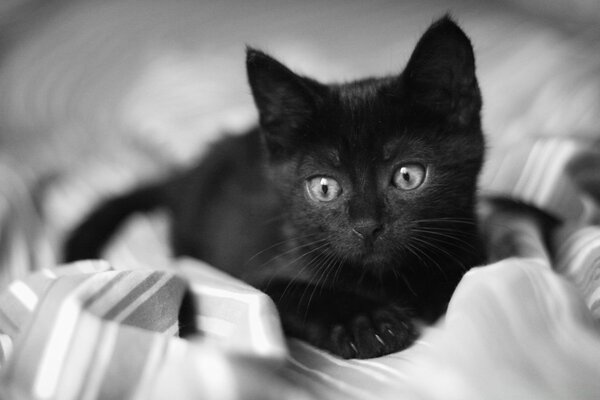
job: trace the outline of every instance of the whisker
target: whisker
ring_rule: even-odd
[[[311,302],[318,287],[320,287],[320,295],[322,292],[323,285],[319,286],[322,278],[324,283],[325,283],[330,272],[330,267],[332,262],[335,258],[334,256],[332,257],[333,253],[330,253],[324,260],[321,265],[326,265],[316,282],[313,286],[305,311],[304,318],[306,320],[308,312],[309,311]],[[305,294],[304,292],[300,300],[301,304]],[[306,293],[306,288],[305,291]]]
[[[344,266],[346,262],[346,258],[342,256],[341,258],[340,256],[338,263],[337,263],[335,272],[333,278],[333,284],[335,285],[339,277],[339,275]]]
[[[410,230],[417,233],[423,233],[429,236],[427,238],[431,240],[438,241],[436,242],[455,246],[453,247],[462,249],[461,244],[469,247],[474,250],[477,250],[473,244],[459,237],[443,233],[428,229],[414,228]],[[434,235],[445,238],[451,240],[444,240],[434,237],[430,237],[429,235]],[[452,240],[459,243],[454,243],[450,241]]]
[[[448,252],[442,248],[435,245],[431,243],[413,236],[413,238],[421,243],[425,246],[435,251],[439,251],[443,253],[451,259],[455,261],[464,271],[468,270],[468,269],[460,259]],[[445,272],[443,272],[446,277],[447,278]],[[441,267],[440,268],[442,271]]]
[[[259,266],[262,267],[284,256],[294,252],[298,250],[318,244],[322,243],[327,241],[326,237],[321,239],[316,240],[288,249],[288,250],[273,257],[268,260]]]
[[[417,296],[416,292],[410,284],[404,273],[393,268],[391,270],[397,280],[401,278],[409,290],[415,297]],[[413,246],[409,243],[407,243],[405,248],[408,252],[414,256],[422,263],[424,263],[420,256],[412,249]],[[398,247],[393,247],[392,250],[395,255],[397,255],[399,250]]]
[[[415,220],[411,221],[414,223],[430,223],[434,222],[439,223],[449,223],[464,224],[476,226],[479,225],[477,221],[471,218],[466,218],[446,217],[442,217],[438,218],[434,218]]]
[[[258,252],[248,259],[245,264],[246,265],[249,263],[258,256],[266,252],[267,251],[279,246],[293,242],[301,239],[305,239],[313,236],[317,236],[319,234],[317,233],[310,233],[312,234],[303,235],[286,239],[276,243]]]
[[[322,245],[317,248],[302,254],[295,259],[292,260],[283,265],[282,268],[284,268],[298,261],[308,255],[314,253],[314,251],[324,247],[324,245]],[[305,271],[308,266],[312,264],[316,257],[313,256],[310,261],[299,270],[296,275],[292,278],[292,282],[300,276],[303,271]],[[269,288],[273,280],[277,277],[277,273],[273,273],[270,278],[265,287],[265,291]],[[263,266],[273,261],[276,257],[275,257],[260,266]],[[296,248],[295,247],[296,251],[299,248],[305,247],[307,246],[300,246]],[[315,245],[315,242],[311,243]],[[320,241],[315,241],[318,242]]]
[[[360,287],[362,284],[367,272],[367,270],[366,268],[362,268],[362,272],[357,281],[357,287],[361,288]]]
[[[323,286],[326,284],[332,272],[334,272],[336,267],[338,263],[338,258],[334,253],[330,253],[330,255],[326,261],[324,262],[327,262],[327,267],[325,267],[329,270],[327,274],[324,278],[323,284],[321,288],[321,294],[322,292]]]
[[[319,263],[315,268],[317,270],[317,274],[319,274],[314,278],[316,279],[311,279],[308,283],[308,285],[311,285],[318,284],[325,272],[323,268],[321,267],[328,261],[331,256],[331,254],[327,254],[324,259],[321,259]],[[300,299],[301,303],[303,299],[307,289],[306,287],[305,290],[302,295]],[[323,254],[322,252],[318,255],[319,259]]]
[[[305,286],[300,298],[297,303],[297,310],[299,313],[299,309],[309,289],[312,288],[312,292],[314,293],[315,288],[318,283],[321,279],[325,272],[321,267],[323,263],[322,259],[321,262],[315,268],[317,274],[313,280],[312,276],[310,280]],[[306,318],[306,312],[308,311],[310,300],[305,309],[305,314],[304,318]],[[321,257],[322,253],[318,253],[317,259]]]
[[[289,281],[284,290],[280,296],[280,299],[283,299],[288,290],[295,281],[301,274],[305,270],[315,262],[319,257],[323,253],[319,253],[311,259],[309,263],[305,264],[295,276]],[[325,243],[303,254],[285,265],[288,266],[298,261],[306,256],[311,254],[317,251],[319,251],[328,246],[328,243]]]
[[[415,246],[413,250],[418,251],[433,263],[439,270],[444,276],[446,279],[448,278],[446,273],[439,263],[434,259],[423,249],[416,245],[418,243],[425,245],[431,246],[432,245],[428,242],[424,241],[413,235],[410,239],[416,241]]]
[[[458,233],[457,231],[462,228],[453,227],[447,228],[434,225],[417,225],[414,229],[416,228],[421,229],[432,229],[436,231],[454,233]],[[461,230],[460,233],[462,235],[472,237],[476,237],[480,235],[479,231],[475,231],[471,232],[467,231],[466,232]]]

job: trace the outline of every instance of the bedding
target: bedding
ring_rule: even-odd
[[[254,118],[242,71],[241,42],[265,43],[291,65],[314,70],[323,80],[362,75],[391,67],[408,52],[420,29],[449,7],[447,2],[378,2],[378,6],[334,1],[326,11],[314,3],[240,2],[228,7],[213,2],[146,2],[143,14],[134,2],[65,2],[35,24],[20,26],[0,70],[2,133],[0,168],[0,398],[13,399],[211,399],[600,399],[600,232],[597,197],[600,177],[593,167],[598,161],[600,92],[596,72],[600,66],[594,30],[583,25],[566,32],[534,16],[486,2],[453,1],[452,10],[474,38],[485,104],[484,122],[489,136],[489,154],[481,181],[482,193],[505,195],[531,202],[557,218],[562,224],[546,238],[536,218],[514,210],[487,208],[483,224],[494,261],[468,273],[457,288],[444,319],[425,329],[417,343],[405,351],[372,360],[340,360],[300,341],[284,339],[273,305],[264,294],[196,260],[171,258],[167,246],[167,214],[133,217],[102,259],[61,266],[57,251],[67,230],[99,199],[185,163],[222,130],[237,131]],[[194,44],[190,38],[212,38]]]
[[[266,295],[196,260],[180,259],[163,268],[122,266],[104,261],[84,261],[57,268],[46,268],[9,284],[0,298],[0,350],[2,393],[5,398],[32,399],[182,398],[202,397],[220,399],[270,398],[369,399],[373,398],[456,399],[566,399],[596,399],[600,391],[597,373],[600,367],[600,286],[598,258],[600,251],[600,227],[584,224],[587,217],[577,202],[554,201],[570,177],[559,167],[562,176],[552,178],[544,198],[534,191],[535,199],[557,215],[570,215],[573,222],[554,232],[548,249],[535,217],[515,210],[489,209],[483,222],[492,249],[502,248],[510,240],[511,257],[503,253],[499,262],[470,271],[459,284],[444,320],[426,329],[421,339],[406,351],[371,360],[341,360],[296,339],[285,342],[274,306]],[[511,182],[519,182],[563,158],[562,167],[570,164],[564,154],[587,154],[583,145],[575,152],[572,143],[535,142],[521,164],[513,160]],[[160,248],[165,239],[138,220],[146,248]],[[498,188],[506,190],[507,166],[497,174]],[[547,162],[530,159],[542,153]],[[541,146],[545,152],[533,151]]]

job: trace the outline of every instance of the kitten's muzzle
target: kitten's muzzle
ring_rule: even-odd
[[[368,221],[363,221],[356,223],[354,227],[352,228],[352,232],[361,239],[368,241],[372,241],[376,239],[383,230],[383,226],[379,223],[371,220],[366,220]]]

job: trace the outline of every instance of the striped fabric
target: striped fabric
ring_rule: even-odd
[[[247,355],[261,359],[259,364],[280,365],[287,351],[272,305],[263,294],[192,261],[182,261],[177,275],[171,272],[147,270],[131,270],[117,271],[104,261],[86,261],[59,268],[41,271],[25,279],[13,282],[0,299],[0,314],[3,394],[11,398],[99,399],[160,398],[174,387],[170,379],[161,380],[163,374],[180,373],[184,367],[190,375],[185,383],[190,386],[190,398],[204,391],[201,385],[216,398],[240,398],[230,393],[224,396],[223,391],[231,391],[227,385],[221,385],[217,379],[235,380],[230,370],[237,359]],[[196,336],[184,341],[176,336],[181,323],[196,324],[180,317],[180,310],[185,293],[191,294],[192,303],[203,302],[202,312],[194,315],[204,329],[205,338],[198,331]],[[199,369],[206,375],[205,383],[195,375]],[[223,376],[214,376],[218,369],[222,363]],[[164,394],[154,398],[156,390]]]
[[[556,271],[564,276],[576,286],[587,306],[590,309],[595,320],[600,321],[600,227],[596,226],[589,226],[580,229],[569,227],[563,228],[555,238],[555,244],[557,247],[557,254],[555,266]]]
[[[123,237],[112,251],[124,262],[87,261],[55,268],[48,266],[33,274],[20,274],[0,295],[0,399],[247,399],[517,399],[598,399],[600,394],[600,246],[600,227],[586,223],[597,218],[594,208],[566,171],[568,164],[588,151],[581,142],[545,138],[503,153],[501,157],[489,159],[483,179],[486,193],[503,193],[532,202],[566,222],[553,235],[548,249],[534,220],[514,211],[488,209],[483,223],[491,248],[500,248],[507,237],[512,241],[510,257],[468,273],[456,290],[444,320],[425,329],[420,339],[406,351],[371,360],[341,360],[298,340],[284,341],[274,305],[264,294],[196,260],[174,260],[149,252],[165,239],[147,220],[137,224],[145,245],[142,252],[137,238]],[[13,197],[4,216],[16,217],[9,208],[26,204]],[[10,273],[11,264],[5,260],[2,273]],[[14,243],[20,239],[3,236],[5,243]],[[117,250],[119,246],[130,246],[128,253]],[[152,267],[154,257],[161,268]]]
[[[498,150],[491,153],[491,158],[487,162],[482,179],[483,190],[488,194],[515,197],[535,205],[566,221],[585,223],[591,221],[597,212],[596,205],[579,190],[568,172],[569,163],[586,153],[590,146],[589,142],[549,137],[551,138],[524,141],[518,145]]]

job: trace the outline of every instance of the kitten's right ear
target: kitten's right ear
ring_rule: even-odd
[[[481,99],[475,72],[475,60],[471,42],[463,30],[447,15],[431,25],[418,42],[411,56],[403,75],[405,87],[414,104],[433,110],[465,124],[478,116],[481,106]]]
[[[258,109],[260,124],[263,129],[269,148],[272,152],[292,148],[300,137],[302,129],[310,119],[318,106],[320,99],[320,92],[324,89],[321,85],[314,81],[296,74],[279,62],[261,51],[248,47],[246,62],[248,78],[254,100]]]

